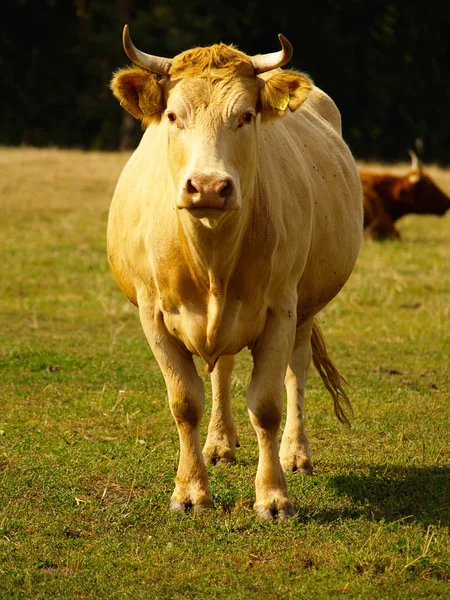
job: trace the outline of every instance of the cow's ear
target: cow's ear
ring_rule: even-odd
[[[260,108],[262,119],[265,120],[275,117],[284,115],[288,107],[292,112],[298,109],[306,99],[313,85],[309,77],[302,73],[290,70],[280,70],[271,75],[270,72],[259,77],[261,82],[260,101]]]
[[[145,128],[154,118],[159,119],[162,111],[164,110],[164,95],[162,87],[156,76],[139,68],[132,67],[116,72],[111,82],[110,87],[122,106],[133,116],[141,121]]]

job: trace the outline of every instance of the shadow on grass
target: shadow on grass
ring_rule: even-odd
[[[378,520],[382,519],[388,522],[409,518],[424,525],[435,524],[450,526],[450,467],[384,467],[370,466],[366,475],[358,473],[331,477],[328,481],[328,485],[334,488],[338,494],[345,495],[351,500],[352,506],[344,510],[340,517],[348,517],[369,516]],[[329,521],[337,519],[338,515],[333,514],[320,513],[315,517],[319,520]]]

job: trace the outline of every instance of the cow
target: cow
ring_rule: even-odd
[[[170,409],[178,429],[180,448],[179,463],[169,508],[178,511],[212,508],[205,463],[235,462],[238,439],[231,408],[231,378],[236,354],[246,347],[252,354],[253,370],[246,396],[249,417],[257,436],[259,457],[256,475],[254,508],[260,519],[289,518],[296,513],[288,494],[284,471],[312,472],[311,456],[303,420],[304,389],[311,358],[332,396],[337,417],[346,423],[352,410],[342,378],[330,358],[316,315],[338,294],[353,271],[363,236],[362,196],[357,166],[340,132],[340,114],[333,101],[302,72],[282,69],[292,57],[292,45],[280,34],[280,51],[250,57],[233,45],[219,44],[187,50],[171,59],[145,53],[135,48],[126,25],[123,34],[124,49],[134,65],[116,71],[111,82],[112,91],[125,109],[142,122],[145,133],[119,177],[110,208],[107,232],[107,251],[112,272],[123,293],[137,307],[143,331],[165,379]],[[192,357],[202,357],[212,382],[212,412],[202,453],[200,427],[205,402],[203,381]],[[287,391],[287,418],[280,446],[277,439],[283,412],[284,385]]]
[[[363,193],[364,215],[364,229],[367,236],[377,240],[390,239],[400,239],[400,234],[395,224],[398,219],[407,214],[424,214],[443,215],[450,207],[450,199],[434,182],[424,169],[416,154],[410,149],[411,165],[408,173],[404,175],[398,175],[387,172],[374,172],[360,168],[360,174]]]

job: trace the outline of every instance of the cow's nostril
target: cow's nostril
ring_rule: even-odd
[[[219,197],[223,198],[227,198],[228,197],[232,194],[233,190],[233,188],[232,184],[230,180],[226,180],[222,182],[221,183],[218,188]]]
[[[186,186],[187,191],[189,194],[193,194],[198,193],[199,190],[197,186],[196,188],[196,184],[192,179],[188,179]]]

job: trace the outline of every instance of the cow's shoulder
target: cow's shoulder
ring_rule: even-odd
[[[319,115],[323,119],[328,122],[339,135],[342,135],[341,114],[334,101],[322,90],[316,86],[313,86],[304,104],[304,108]]]

